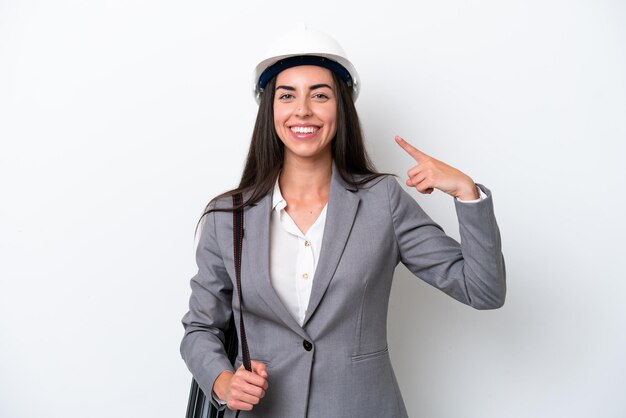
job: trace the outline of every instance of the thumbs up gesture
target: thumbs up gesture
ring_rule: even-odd
[[[415,187],[421,194],[430,194],[435,188],[461,200],[473,200],[479,198],[479,194],[473,179],[455,168],[424,153],[410,144],[398,135],[395,139],[399,146],[402,148],[418,163],[407,172],[408,178],[406,184],[411,187]]]

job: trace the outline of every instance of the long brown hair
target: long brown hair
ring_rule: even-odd
[[[274,127],[273,103],[275,95],[276,75],[267,84],[262,95],[249,149],[243,173],[238,187],[213,198],[206,207],[201,218],[213,211],[229,211],[233,208],[214,208],[212,204],[218,200],[239,193],[246,193],[247,197],[243,203],[243,207],[254,204],[270,193],[274,186],[283,165],[284,153],[284,145],[278,136]],[[337,93],[337,131],[331,145],[333,159],[337,170],[345,182],[356,187],[364,184],[375,178],[386,174],[376,172],[365,148],[361,126],[352,96],[352,90],[336,73],[332,74]]]

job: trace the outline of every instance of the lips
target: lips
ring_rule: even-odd
[[[320,129],[320,127],[313,125],[295,125],[288,128],[294,136],[299,139],[307,139],[315,136]]]

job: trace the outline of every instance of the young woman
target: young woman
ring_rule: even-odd
[[[400,261],[422,279],[460,301],[481,310],[501,307],[506,293],[504,264],[490,191],[460,171],[419,151],[398,136],[397,143],[413,157],[417,164],[409,170],[406,184],[425,194],[438,189],[454,197],[460,226],[461,244],[446,235],[391,176],[377,173],[367,157],[354,104],[359,88],[358,74],[337,43],[326,35],[307,28],[280,40],[285,50],[274,52],[256,68],[255,91],[260,104],[246,165],[238,188],[214,199],[206,210],[197,255],[199,272],[191,281],[192,292],[189,311],[183,319],[185,330],[180,353],[202,389],[218,403],[232,410],[246,410],[249,417],[402,417],[407,415],[389,358],[386,336],[387,309],[394,269]],[[222,339],[232,313],[239,324],[239,304],[234,286],[232,194],[243,191],[245,224],[242,269],[243,309],[253,368],[252,372],[230,364],[224,352]]]

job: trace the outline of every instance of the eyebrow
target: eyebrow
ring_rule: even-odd
[[[321,88],[325,88],[323,87],[330,89],[331,91],[333,90],[331,86],[327,84],[323,83],[319,84],[316,84],[309,87],[309,90],[315,90]],[[283,89],[286,90],[291,91],[295,91],[295,88],[291,86],[283,85],[278,85],[275,90]]]

